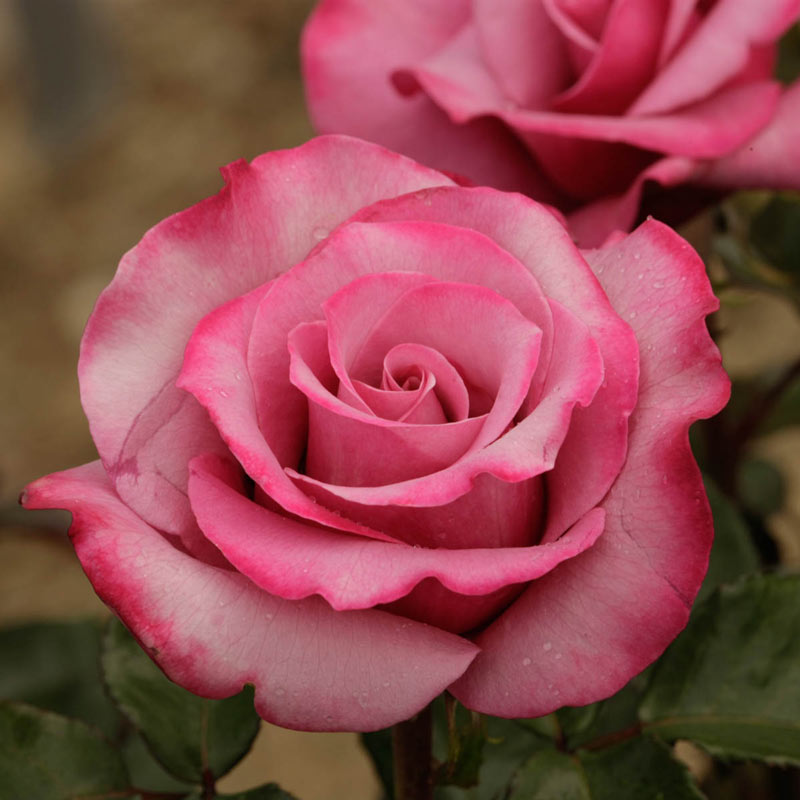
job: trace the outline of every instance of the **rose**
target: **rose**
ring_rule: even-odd
[[[93,586],[173,680],[206,697],[228,696],[252,682],[262,717],[292,728],[369,730],[408,718],[446,688],[471,708],[504,716],[532,716],[606,697],[657,656],[682,627],[705,570],[712,531],[709,510],[686,437],[690,422],[718,411],[729,388],[703,317],[717,306],[699,258],[679,236],[653,220],[603,249],[580,254],[555,216],[521,195],[458,187],[444,176],[367,142],[326,136],[299,148],[228,166],[222,193],[160,223],[122,260],[117,275],[98,301],[83,338],[79,371],[83,404],[102,461],[42,478],[26,489],[26,506],[69,508],[75,549]]]
[[[777,38],[800,12],[800,0],[436,0],[322,0],[303,33],[303,60],[309,108],[317,129],[325,133],[346,133],[372,140],[436,167],[497,188],[522,191],[565,212],[575,239],[583,246],[597,246],[615,229],[627,231],[648,212],[676,222],[724,191],[738,187],[800,189],[800,82],[784,93],[771,78]]]

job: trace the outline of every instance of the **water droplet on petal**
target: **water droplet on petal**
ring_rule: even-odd
[[[528,666],[532,663],[530,658],[529,657],[525,657],[522,662],[523,666]]]

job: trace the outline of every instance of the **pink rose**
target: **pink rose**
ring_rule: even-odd
[[[614,229],[628,230],[649,212],[676,222],[727,190],[738,187],[800,188],[800,82],[785,92],[771,79],[777,38],[800,13],[799,0],[322,0],[304,32],[303,57],[311,119],[322,133],[349,133],[383,144],[433,166],[500,189],[521,191],[566,213],[572,233],[582,246],[598,246]]]
[[[703,318],[717,306],[698,256],[671,230],[652,220],[604,249],[580,254],[555,216],[521,195],[457,187],[447,177],[376,146],[343,137],[322,137],[299,148],[234,163],[223,171],[227,185],[218,195],[160,223],[125,257],[87,324],[79,367],[82,398],[101,461],[42,478],[26,489],[26,506],[69,508],[75,549],[93,585],[172,679],[202,696],[224,697],[254,683],[259,714],[285,727],[318,730],[375,730],[409,717],[446,688],[470,708],[502,716],[530,716],[608,696],[657,656],[684,625],[706,568],[712,532],[709,510],[686,434],[691,421],[714,414],[726,401],[729,386]]]

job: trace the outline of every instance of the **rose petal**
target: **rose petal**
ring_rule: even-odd
[[[594,12],[599,10],[599,16],[604,17],[607,10],[608,0],[600,0],[594,3],[584,3],[580,5],[564,0],[542,0],[541,5],[563,37],[574,73],[578,75],[582,74],[589,64],[599,48],[600,25],[592,24],[595,20],[586,17],[598,16]],[[590,10],[588,16],[580,13],[586,10]],[[587,29],[594,31],[589,33]]]
[[[645,185],[649,182],[668,188],[681,185],[704,174],[702,168],[697,161],[675,156],[659,160],[642,171],[624,193],[603,198],[580,208],[568,216],[569,229],[578,245],[583,248],[597,247],[604,243],[610,234],[615,231],[627,231],[634,225],[639,214]]]
[[[321,353],[328,337],[324,323],[309,323],[297,327],[290,336],[291,366],[291,380],[308,398],[309,432],[307,438],[306,473],[310,475],[331,474],[347,478],[356,485],[405,479],[409,473],[433,471],[451,463],[464,453],[475,440],[484,424],[485,417],[465,419],[456,423],[421,426],[380,418],[353,408],[331,393],[318,378],[320,363],[314,363],[314,355]],[[275,494],[272,498],[282,503],[281,495]],[[296,476],[295,470],[289,470],[289,475]]]
[[[634,325],[642,353],[639,402],[632,420],[626,465],[602,505],[607,514],[605,532],[593,549],[567,562],[532,585],[511,608],[475,639],[484,651],[450,691],[471,709],[502,716],[539,716],[563,705],[583,705],[610,695],[657,657],[686,623],[691,603],[704,575],[713,532],[711,516],[699,472],[689,448],[688,427],[694,420],[715,414],[727,400],[730,384],[721,368],[719,354],[705,328],[704,317],[717,307],[701,261],[686,243],[667,227],[650,221],[626,238],[589,256],[615,307]],[[647,280],[631,280],[630,270],[644,269]]]
[[[293,150],[272,152],[249,163],[239,161],[223,170],[227,185],[219,194],[158,224],[123,259],[115,278],[99,299],[83,337],[79,370],[82,401],[98,451],[122,498],[144,518],[162,530],[178,534],[192,524],[185,494],[188,460],[200,451],[225,451],[218,436],[195,400],[175,387],[185,345],[195,324],[212,308],[269,280],[304,256],[316,242],[313,232],[321,226],[330,229],[358,209],[381,198],[450,181],[443,176],[379,147],[344,137],[319,138]]]
[[[625,110],[653,76],[668,10],[669,0],[649,0],[643,4],[640,0],[620,0],[612,5],[605,16],[600,46],[588,67],[576,84],[554,100],[552,109],[561,113],[618,114]]]
[[[305,429],[298,427],[305,411],[305,400],[289,385],[288,333],[301,322],[322,317],[321,304],[343,286],[362,275],[418,268],[437,279],[482,285],[509,299],[529,319],[533,320],[543,332],[542,358],[548,358],[551,323],[549,308],[533,276],[492,241],[479,233],[449,226],[425,223],[399,223],[383,225],[347,225],[338,230],[307,260],[280,278],[262,301],[253,325],[248,360],[256,391],[259,425],[252,433],[261,432],[282,465],[298,465],[305,441]],[[275,487],[279,478],[268,479],[264,470],[275,470],[274,462],[262,465],[261,472]],[[225,421],[218,422],[224,435]]]
[[[676,47],[681,43],[694,16],[698,0],[671,0],[669,15],[665,27],[664,35],[661,45],[658,66],[663,66],[673,54]]]
[[[569,433],[559,452],[559,458],[547,479],[559,490],[549,492],[548,537],[560,533],[601,500],[616,476],[625,458],[627,443],[627,419],[637,400],[638,348],[629,326],[620,319],[564,229],[544,208],[527,199],[482,188],[466,190],[437,189],[380,203],[359,213],[357,219],[378,221],[410,219],[447,220],[485,233],[524,264],[542,285],[548,295],[573,311],[590,329],[603,354],[605,379],[589,408],[577,408],[573,413]],[[582,456],[587,452],[593,452],[592,460]],[[562,470],[561,463],[570,465]]]
[[[200,322],[187,345],[183,369],[176,385],[192,393],[204,408],[229,447],[250,477],[270,496],[279,496],[285,509],[315,521],[374,538],[392,539],[378,532],[344,519],[315,504],[294,486],[283,471],[258,428],[255,395],[245,356],[254,316],[262,300],[273,288],[269,284],[217,308]],[[296,413],[305,419],[305,408],[300,408]],[[288,391],[296,391],[289,385]]]
[[[469,491],[479,473],[488,473],[508,482],[522,481],[552,469],[557,453],[568,431],[571,414],[576,405],[586,406],[591,402],[603,378],[603,365],[599,350],[585,325],[551,300],[554,323],[553,353],[541,399],[527,417],[490,444],[481,441],[483,430],[468,453],[451,466],[429,475],[379,486],[361,486],[333,484],[287,469],[287,473],[312,496],[321,496],[320,492],[333,495],[348,503],[345,513],[355,519],[359,518],[359,505],[396,505],[412,507],[442,505]]]
[[[506,97],[520,105],[529,108],[542,107],[554,95],[565,88],[569,81],[571,70],[562,38],[542,4],[528,0],[505,0],[501,5],[492,0],[473,0],[472,11],[482,57]]]
[[[795,20],[800,12],[800,0],[718,0],[697,29],[659,74],[630,110],[634,115],[658,115],[695,102],[716,92],[736,75],[747,63],[752,45],[771,43]]]
[[[467,125],[457,126],[422,93],[414,97],[402,97],[387,78],[398,69],[425,59],[447,42],[469,17],[469,3],[465,0],[429,1],[424,0],[325,0],[317,5],[304,30],[301,44],[302,60],[309,111],[315,128],[322,132],[346,132],[374,141],[451,173],[468,175],[477,182],[533,194],[550,203],[559,197],[515,137],[496,120],[477,120]]]
[[[589,548],[603,531],[604,513],[595,508],[555,543],[525,547],[458,549],[432,549],[372,541],[314,527],[281,516],[259,506],[230,487],[226,466],[217,456],[199,457],[193,461],[190,494],[193,508],[206,535],[226,554],[236,568],[260,587],[282,598],[296,600],[320,593],[336,610],[363,609],[403,597],[425,578],[434,577],[446,588],[465,596],[485,595],[504,587],[538,578],[563,561]]]
[[[169,677],[197,694],[218,699],[239,692],[247,682],[256,685],[255,707],[265,720],[299,730],[375,730],[404,720],[424,707],[462,673],[478,649],[462,638],[378,610],[337,612],[319,598],[289,602],[261,591],[241,575],[212,567],[182,554],[120,502],[98,462],[41,479],[28,487],[25,503],[28,508],[68,507],[75,517],[70,533],[82,564],[101,599],[115,610]]]
[[[705,166],[698,179],[704,184],[726,188],[743,188],[800,189],[800,109],[800,80],[784,92],[775,116],[760,134],[731,155]]]
[[[624,116],[589,114],[565,114],[554,111],[537,111],[508,106],[502,99],[480,60],[477,43],[465,36],[457,39],[462,52],[449,52],[447,59],[438,59],[408,72],[409,80],[414,79],[434,101],[457,123],[464,123],[474,118],[489,115],[502,119],[539,153],[542,135],[609,142],[621,142],[646,150],[702,158],[711,158],[729,153],[757,133],[772,117],[780,94],[779,86],[769,80],[730,87],[678,109],[645,116],[631,112]]]

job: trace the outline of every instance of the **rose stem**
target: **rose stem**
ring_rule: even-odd
[[[412,718],[393,727],[392,732],[394,764],[394,778],[395,800],[433,800],[432,742],[432,712],[429,706]]]

